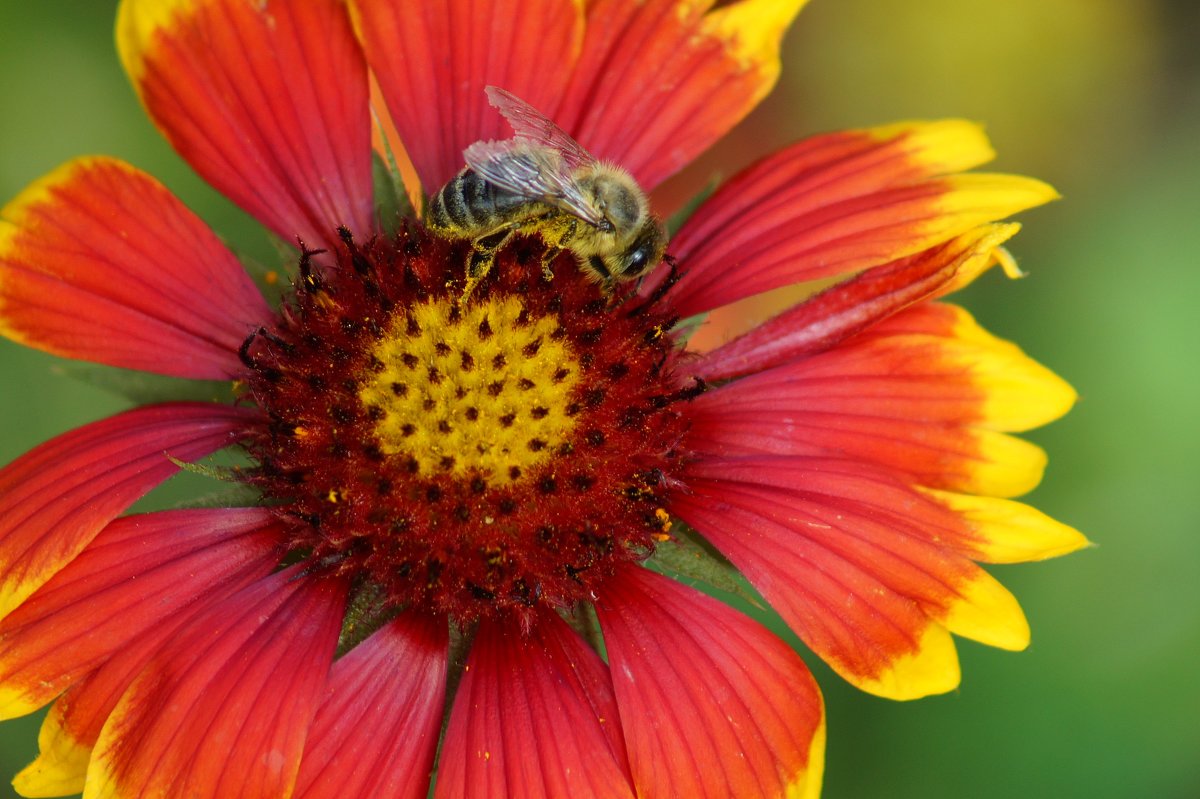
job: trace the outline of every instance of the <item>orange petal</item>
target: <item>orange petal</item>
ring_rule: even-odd
[[[956,652],[946,629],[994,646],[1016,650],[1028,644],[1029,629],[1017,602],[996,581],[942,540],[944,530],[955,530],[960,524],[950,513],[884,473],[854,462],[824,458],[762,457],[729,459],[707,458],[696,464],[687,482],[690,490],[669,509],[692,525],[737,566],[807,644],[844,678],[866,691],[900,700],[953,690],[960,678]]]
[[[546,613],[538,618],[530,635],[524,635],[516,625],[482,622],[475,638],[465,672],[455,699],[445,736],[434,795],[438,799],[485,799],[575,797],[618,797],[630,799],[634,796],[617,727],[618,715],[607,666],[556,614]]]
[[[1067,554],[1089,546],[1089,542],[1083,534],[1028,505],[1007,499],[975,496],[932,490],[924,493],[957,514],[965,528],[960,540],[961,549],[972,559],[994,563],[1014,563],[1042,560]]]
[[[692,433],[708,450],[723,453],[823,454],[858,458],[884,466],[913,484],[1006,497],[1031,490],[1041,478],[1046,458],[1038,447],[994,431],[1023,430],[1045,423],[1067,412],[1075,394],[1062,380],[1023,354],[1016,346],[988,335],[962,308],[926,302],[906,310],[837,347],[722,386],[694,400]]]
[[[913,358],[927,358],[935,363],[929,369],[940,373],[939,381],[946,385],[957,376],[957,382],[974,387],[983,398],[974,417],[981,427],[996,431],[1019,432],[1039,427],[1063,416],[1077,400],[1076,392],[1062,379],[1030,358],[1014,343],[997,338],[983,329],[965,309],[952,305],[931,303],[914,308],[888,319],[870,332],[868,347],[905,348]]]
[[[355,25],[394,122],[426,192],[432,194],[464,167],[463,150],[476,140],[511,138],[511,129],[489,105],[483,89],[491,84],[509,90],[552,118],[578,53],[583,29],[583,14],[580,0],[452,0],[350,0]]]
[[[978,127],[962,121],[897,124],[881,129],[843,132],[810,138],[767,158],[733,178],[699,208],[674,238],[671,250],[687,269],[673,293],[681,315],[694,315],[771,289],[874,267],[926,250],[979,226],[1056,198],[1053,188],[1032,179],[1008,175],[948,174],[988,160],[993,151]]]
[[[684,166],[719,139],[757,105],[775,84],[780,71],[779,46],[784,32],[805,4],[805,0],[740,0],[710,11],[712,0],[597,0],[588,4],[586,31],[582,53],[556,120],[599,157],[625,166],[648,190]]]
[[[234,442],[237,433],[252,417],[249,411],[198,403],[177,403],[135,409],[77,429],[46,442],[0,470],[0,619],[8,614],[77,555],[103,527],[138,498],[179,469],[173,460],[193,461]]]
[[[443,714],[448,653],[447,620],[406,613],[371,636],[335,663],[308,737],[293,798],[298,799],[341,799],[345,797],[387,797],[391,799],[424,799],[427,795]]]
[[[796,653],[764,627],[721,602],[640,567],[627,566],[608,583],[597,606],[635,782],[640,796],[680,796],[717,799],[725,797],[817,797],[823,769],[824,725],[822,701],[817,685]]]
[[[0,213],[0,332],[18,342],[62,356],[183,377],[226,379],[241,369],[236,352],[248,333],[271,316],[270,310],[238,262],[202,222],[156,180],[122,161],[106,158],[86,158],[70,162],[26,189]]]
[[[341,0],[274,0],[270,3],[247,0],[122,0],[118,13],[117,42],[121,59],[148,113],[174,147],[200,175],[285,240],[334,245],[336,225],[345,225],[357,232],[374,231],[367,71]]]
[[[305,740],[332,658],[344,610],[345,586],[336,581],[312,579],[301,574],[299,566],[273,575],[216,605],[170,643],[147,666],[128,689],[104,725],[90,763],[84,794],[85,799],[124,799],[137,796],[192,797],[196,799],[225,799],[229,797],[281,797],[291,795]]]
[[[884,319],[923,300],[936,296],[965,273],[975,275],[994,260],[996,249],[1020,228],[1015,224],[986,225],[923,252],[865,272],[830,288],[778,315],[741,336],[703,355],[692,365],[695,372],[711,382],[749,374],[830,349],[839,343],[878,324]]]
[[[191,593],[190,601],[179,600],[168,603],[168,613],[158,614],[147,603],[169,598],[153,594],[142,600],[147,615],[160,615],[156,622],[135,630],[114,630],[111,640],[88,640],[83,647],[52,655],[68,665],[103,647],[111,652],[101,665],[73,682],[51,707],[39,733],[39,757],[18,774],[13,784],[23,796],[60,796],[82,792],[90,755],[108,716],[135,677],[162,647],[213,605],[267,575],[278,561],[277,551],[268,545],[278,534],[273,530],[243,530],[238,527],[262,519],[261,510],[207,511],[213,523],[228,525],[235,538],[182,560],[184,564],[195,564],[197,559],[229,557],[226,576],[208,580]],[[86,587],[86,570],[101,567],[109,549],[117,550],[115,534],[169,534],[166,539],[181,532],[175,524],[197,511],[181,511],[130,517],[113,523],[82,554],[44,587],[47,592],[52,586],[59,596],[69,589],[66,581]],[[58,614],[50,607],[43,626],[53,629]],[[9,618],[23,617],[25,609],[38,607],[31,600]],[[124,613],[99,627],[119,626],[125,619]],[[180,577],[180,590],[190,589],[192,580]],[[86,616],[95,619],[92,605],[85,602]],[[107,538],[105,553],[91,558]],[[37,661],[39,673],[47,673],[45,661]],[[128,546],[111,554],[130,556]],[[130,582],[140,588],[141,576]],[[133,556],[134,562],[144,562],[144,558]],[[163,564],[165,570],[172,570],[173,564]],[[175,549],[175,541],[166,541]]]
[[[150,627],[157,625],[221,583],[265,576],[279,560],[282,534],[265,509],[179,510],[125,517],[110,524],[71,562],[0,623],[0,718],[10,718],[36,710]]]

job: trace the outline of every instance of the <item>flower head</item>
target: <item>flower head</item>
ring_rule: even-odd
[[[199,381],[232,381],[230,399],[214,402],[204,382],[193,401],[144,405],[59,436],[0,470],[0,714],[12,718],[53,702],[39,741],[42,753],[15,781],[25,796],[400,797],[441,796],[817,796],[825,729],[820,693],[797,654],[760,624],[684,581],[738,590],[735,568],[817,655],[861,689],[901,700],[953,689],[960,679],[951,633],[1012,650],[1026,646],[1029,630],[1014,598],[977,564],[1048,558],[1083,546],[1080,534],[1011,499],[1040,481],[1044,454],[1012,435],[1061,416],[1075,398],[1064,382],[939,299],[995,263],[1016,269],[1002,246],[1018,226],[997,221],[1055,196],[1030,178],[965,172],[992,156],[980,129],[963,121],[919,122],[815,136],[767,157],[729,181],[679,226],[660,265],[640,280],[614,281],[576,242],[615,223],[562,195],[516,196],[488,171],[487,158],[514,158],[509,123],[486,103],[485,87],[498,86],[648,192],[723,134],[758,102],[778,76],[778,41],[803,1],[463,0],[436,5],[382,0],[122,0],[116,28],[122,60],[149,115],[195,170],[297,250],[276,310],[209,229],[151,176],[109,157],[73,160],[8,203],[0,220],[0,332],[56,355]],[[224,448],[239,448],[249,465],[225,472],[251,496],[219,506],[121,515],[176,470]],[[748,296],[809,280],[833,286],[715,350],[689,351],[686,336],[704,313]],[[506,223],[457,231],[411,209],[393,180],[398,169],[416,200],[447,190],[467,204],[446,219],[504,218]],[[538,163],[538,138],[525,128],[521,164]]]

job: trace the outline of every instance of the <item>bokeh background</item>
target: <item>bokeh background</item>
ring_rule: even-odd
[[[830,732],[825,798],[927,797],[1200,797],[1200,284],[1200,3],[1187,0],[813,0],[787,38],[784,75],[775,93],[742,127],[673,188],[688,189],[807,133],[912,118],[962,116],[985,122],[1000,154],[994,168],[1035,175],[1056,184],[1066,200],[1024,215],[1025,229],[1011,246],[1029,277],[1016,283],[988,274],[962,298],[982,321],[1070,379],[1083,398],[1071,415],[1030,437],[1050,449],[1051,466],[1032,503],[1084,531],[1099,546],[1063,560],[994,570],[1021,599],[1034,628],[1033,647],[1017,655],[962,642],[963,687],[949,695],[901,705],[859,694],[813,663],[827,698]],[[111,47],[114,3],[91,0],[0,0],[0,203],[64,160],[87,152],[120,155],[159,177],[235,244],[252,252],[263,245],[246,218],[193,176],[144,119]],[[0,463],[54,434],[120,408],[121,401],[63,375],[54,359],[0,341]],[[0,725],[0,797],[12,796],[6,779],[35,755],[37,716]]]

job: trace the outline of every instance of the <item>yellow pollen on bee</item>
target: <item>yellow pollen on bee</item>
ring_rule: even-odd
[[[422,474],[479,475],[490,483],[509,484],[529,476],[531,468],[550,459],[574,434],[574,420],[568,413],[581,368],[568,342],[554,335],[560,324],[554,315],[527,318],[520,298],[510,296],[460,305],[451,300],[434,300],[398,313],[372,353],[377,364],[357,395],[362,404],[373,411],[375,436],[384,454],[414,459]]]

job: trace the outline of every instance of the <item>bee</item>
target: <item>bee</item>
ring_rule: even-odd
[[[662,222],[650,212],[648,199],[633,177],[623,168],[597,160],[556,124],[523,100],[500,88],[490,86],[485,90],[489,101],[510,123],[516,136],[507,140],[475,142],[464,151],[465,167],[428,201],[425,216],[426,225],[436,236],[471,240],[473,251],[468,263],[463,300],[490,271],[498,251],[516,234],[538,234],[548,246],[540,262],[546,280],[554,278],[549,265],[563,249],[572,252],[582,272],[610,295],[616,282],[638,279],[662,261],[668,238]]]

